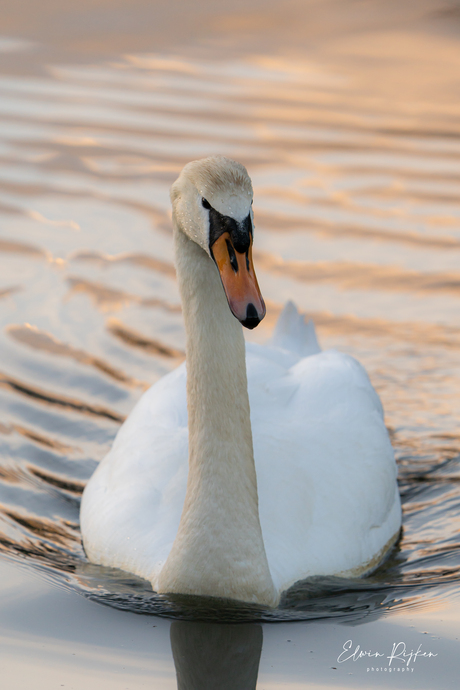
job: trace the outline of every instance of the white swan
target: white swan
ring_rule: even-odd
[[[295,582],[312,575],[360,575],[375,568],[397,539],[402,521],[393,451],[384,425],[382,406],[363,368],[353,358],[333,351],[320,352],[312,326],[306,326],[291,304],[283,311],[270,346],[245,345],[240,322],[252,329],[266,314],[251,262],[253,226],[251,182],[243,166],[222,156],[188,163],[171,189],[177,273],[183,305],[186,332],[187,372],[184,364],[149,389],[123,424],[110,451],[91,478],[82,496],[81,529],[86,556],[94,563],[120,568],[151,581],[154,591],[217,596],[275,606],[282,592]]]

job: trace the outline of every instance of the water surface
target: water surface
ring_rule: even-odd
[[[45,4],[39,24],[7,5],[0,57],[0,349],[1,456],[0,465],[0,548],[4,556],[5,584],[18,577],[14,597],[5,608],[3,629],[11,631],[12,607],[26,627],[18,626],[18,650],[28,649],[36,663],[49,670],[59,656],[63,674],[77,679],[75,668],[62,660],[68,647],[54,647],[50,657],[40,657],[40,637],[85,645],[85,627],[96,625],[108,655],[84,653],[84,668],[115,667],[119,643],[106,632],[115,624],[137,640],[158,625],[141,679],[134,644],[129,643],[129,687],[175,687],[174,665],[183,688],[201,684],[193,639],[220,658],[216,650],[246,649],[247,687],[253,687],[260,659],[259,687],[306,687],[308,683],[393,684],[388,673],[368,675],[362,663],[337,665],[337,656],[351,633],[386,649],[396,633],[410,645],[426,632],[411,621],[431,621],[439,657],[417,660],[419,673],[404,677],[409,687],[454,687],[458,651],[460,540],[460,449],[458,425],[460,414],[460,225],[459,24],[454,5],[406,2],[390,8],[376,3],[332,2],[291,4],[283,11],[274,3],[243,8],[198,2],[195,13],[178,3],[166,9],[137,2],[129,14],[123,5],[68,4],[66,13]],[[172,256],[169,186],[187,161],[220,152],[246,164],[255,188],[255,261],[269,316],[249,338],[266,341],[285,300],[292,299],[315,323],[321,344],[350,353],[363,363],[382,399],[398,462],[404,519],[402,539],[386,564],[366,580],[316,580],[292,591],[275,612],[242,606],[223,610],[210,602],[158,597],[143,580],[87,563],[81,544],[78,521],[80,493],[142,391],[183,361],[184,332]],[[46,635],[30,624],[33,608],[41,621],[50,605],[54,612]],[[59,630],[59,607],[76,622],[71,637]],[[280,670],[270,672],[269,656],[278,658]],[[244,622],[238,635],[228,621]],[[286,651],[295,636],[296,654]]]

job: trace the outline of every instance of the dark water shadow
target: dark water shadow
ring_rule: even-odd
[[[173,621],[170,630],[171,645],[176,671],[178,690],[251,690],[255,690],[256,686],[263,641],[263,634],[261,625],[230,625],[195,622]]]

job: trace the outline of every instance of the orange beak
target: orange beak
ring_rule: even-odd
[[[240,253],[235,250],[229,232],[224,232],[211,246],[212,255],[218,268],[230,308],[235,317],[247,328],[252,329],[256,327],[264,317],[266,312],[265,304],[260,292],[252,261],[252,236],[250,245],[246,253]]]

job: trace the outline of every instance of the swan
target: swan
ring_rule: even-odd
[[[97,468],[84,490],[81,507],[81,532],[85,552],[92,563],[123,569],[150,581],[155,592],[206,595],[276,607],[282,592],[298,581],[314,575],[361,576],[379,565],[399,536],[401,512],[394,455],[384,423],[382,405],[363,367],[349,355],[319,349],[312,324],[306,324],[291,302],[281,314],[272,339],[266,346],[245,343],[242,325],[252,330],[266,314],[252,263],[253,221],[251,181],[244,166],[221,155],[187,163],[171,189],[176,266],[186,331],[186,362],[154,384],[141,398],[117,434],[111,450]]]

